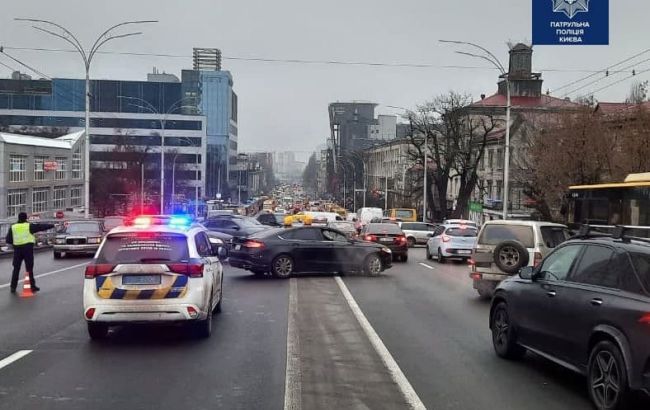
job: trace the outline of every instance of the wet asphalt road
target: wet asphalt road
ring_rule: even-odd
[[[476,298],[464,264],[426,262],[423,248],[412,249],[408,263],[398,263],[379,278],[344,276],[342,282],[405,379],[401,381],[387,366],[387,358],[379,352],[332,275],[313,275],[286,280],[256,277],[225,265],[223,312],[215,318],[212,338],[197,341],[183,327],[116,328],[107,341],[90,342],[82,315],[83,266],[89,258],[52,259],[51,251],[39,253],[36,258],[36,274],[52,273],[37,280],[42,290],[35,298],[23,299],[9,295],[10,259],[0,259],[0,360],[25,349],[32,352],[3,367],[0,361],[0,409],[173,409],[390,408],[407,408],[404,380],[428,409],[590,409],[583,378],[531,354],[519,362],[503,361],[493,354],[487,320],[489,303]],[[650,408],[647,401],[642,400],[637,407]]]

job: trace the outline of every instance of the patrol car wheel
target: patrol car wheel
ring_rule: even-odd
[[[219,296],[219,301],[215,307],[214,312],[216,313],[220,313],[222,310],[223,290],[223,276],[222,274],[221,283],[221,284]]]
[[[61,259],[62,257],[62,256],[61,252],[56,252],[56,250],[53,254],[54,259]]]
[[[109,326],[103,323],[91,322],[87,322],[87,326],[89,335],[91,339],[95,340],[99,340],[104,339],[108,336]]]

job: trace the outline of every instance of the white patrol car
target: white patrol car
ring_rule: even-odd
[[[142,323],[190,323],[199,337],[209,337],[212,329],[212,314],[221,310],[223,287],[223,269],[218,257],[226,254],[216,239],[209,239],[206,229],[199,225],[193,225],[186,218],[161,216],[153,217],[136,217],[133,225],[115,228],[106,235],[91,264],[86,267],[83,294],[84,316],[87,321],[89,335],[93,339],[105,338],[111,325]]]

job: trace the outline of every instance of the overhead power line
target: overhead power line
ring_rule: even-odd
[[[584,81],[589,79],[599,74],[603,74],[612,73],[611,69],[634,59],[646,53],[650,52],[650,47],[632,56],[620,61],[601,70],[596,71],[591,74],[563,85],[553,90],[553,94],[560,90],[567,88]],[[620,70],[616,73],[621,72]]]
[[[0,47],[0,54],[2,54],[8,58],[19,64],[24,67],[40,76],[51,80],[51,77],[50,77],[43,73],[35,69],[29,65],[8,54],[5,50],[5,47]]]
[[[329,60],[316,60],[284,58],[247,57],[229,56],[222,56],[222,60],[274,63],[282,63],[312,65],[337,65],[360,66],[381,67],[414,68],[451,69],[474,69],[495,71],[495,68],[487,66],[443,65],[424,63],[381,62],[361,61]],[[161,53],[131,52],[103,51],[99,51],[98,54],[121,55],[125,56],[177,58],[184,58],[191,59],[192,55]],[[67,49],[46,48],[30,47],[15,47],[7,46],[6,49],[26,51],[32,51],[74,53],[77,50]],[[601,70],[573,69],[552,68],[540,69],[546,72],[568,72],[591,73],[595,75],[604,71]]]

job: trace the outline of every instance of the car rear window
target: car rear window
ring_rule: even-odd
[[[130,263],[140,263],[150,261],[180,261],[189,259],[189,255],[186,236],[179,234],[156,232],[131,232],[109,235],[106,239],[97,258],[99,263],[109,263],[113,264]]]
[[[398,235],[403,233],[399,226],[395,224],[387,223],[381,224],[369,224],[366,230],[366,233],[371,234],[382,234],[380,233],[389,234],[396,234]]]
[[[455,237],[476,237],[477,235],[477,230],[473,228],[449,228],[446,232],[447,235]]]
[[[534,248],[534,236],[532,226],[488,224],[484,228],[478,241],[479,244],[492,245],[497,245],[502,242],[508,240],[514,240],[522,243],[526,248]]]
[[[546,226],[540,227],[542,237],[544,242],[548,248],[554,248],[569,239],[570,235],[568,229],[562,227]]]
[[[395,212],[395,216],[398,218],[405,219],[409,219],[413,218],[413,211],[411,210],[398,210]]]
[[[631,252],[630,255],[635,268],[641,280],[646,291],[650,291],[650,255],[648,254],[637,252]]]

